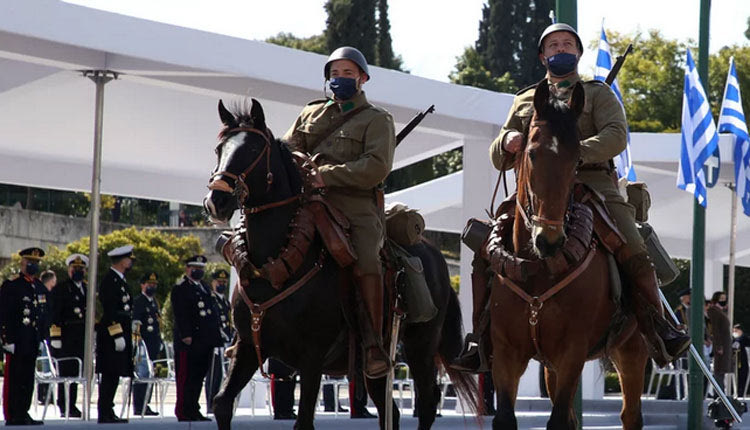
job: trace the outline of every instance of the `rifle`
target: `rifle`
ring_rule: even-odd
[[[396,146],[422,121],[427,114],[434,112],[434,104],[427,109],[423,112],[419,112],[416,116],[412,118],[410,122],[397,134],[396,139]]]
[[[629,44],[625,51],[622,55],[618,56],[614,65],[608,74],[604,82],[611,86],[623,64],[627,56],[631,53],[632,49],[632,44]]]

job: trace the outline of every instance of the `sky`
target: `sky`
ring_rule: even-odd
[[[325,27],[326,14],[323,8],[324,0],[67,0],[67,2],[146,19],[247,39],[261,40],[281,32],[289,32],[301,38],[321,33]],[[389,15],[394,52],[403,56],[405,68],[415,75],[448,82],[448,76],[465,48],[476,41],[484,0],[389,0]],[[606,29],[626,33],[658,29],[668,38],[685,41],[689,39],[698,40],[700,0],[578,0],[578,29],[586,49],[580,63],[579,72],[592,75],[596,52],[588,48],[589,42],[598,39],[602,21]],[[749,45],[750,41],[744,37],[750,10],[750,0],[712,0],[709,50],[714,52],[727,45]]]

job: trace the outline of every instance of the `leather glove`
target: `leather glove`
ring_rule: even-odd
[[[4,344],[2,349],[11,354],[14,354],[15,348],[15,344]]]
[[[120,352],[124,351],[126,346],[125,338],[121,336],[117,336],[114,341],[115,345],[115,351]]]
[[[62,341],[59,339],[54,339],[56,340],[51,340],[50,345],[52,348],[57,349],[61,349],[62,347]]]

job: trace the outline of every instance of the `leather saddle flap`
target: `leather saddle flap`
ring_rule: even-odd
[[[339,210],[327,203],[324,199],[319,196],[315,196],[308,201],[307,206],[313,214],[316,228],[329,252],[340,267],[346,267],[354,263],[357,259],[356,253],[349,239],[348,230],[350,226],[349,222],[343,214]]]

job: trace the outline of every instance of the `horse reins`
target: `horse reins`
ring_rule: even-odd
[[[318,259],[309,271],[292,285],[273,297],[261,303],[255,303],[250,299],[241,283],[238,281],[236,288],[240,296],[248,307],[251,314],[251,329],[254,346],[261,374],[266,378],[270,379],[269,375],[262,369],[261,336],[262,322],[267,310],[285,299],[298,290],[322,269],[325,258],[325,251],[321,250]]]

